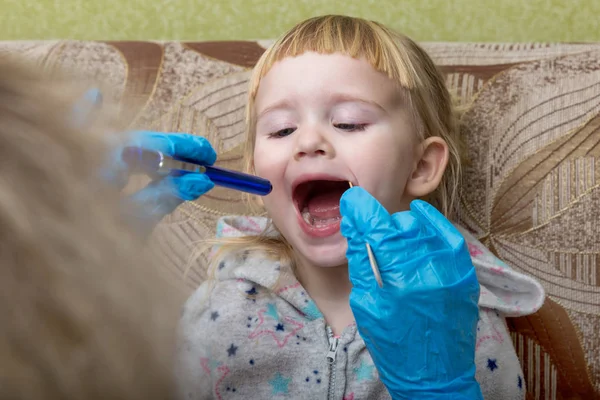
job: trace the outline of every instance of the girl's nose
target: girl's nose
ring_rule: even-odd
[[[312,127],[296,133],[297,140],[294,154],[294,158],[298,161],[303,158],[312,157],[318,157],[320,156],[330,158],[334,156],[334,149],[331,143],[326,136],[326,134],[319,128]]]

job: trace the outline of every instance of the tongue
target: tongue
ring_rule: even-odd
[[[316,193],[309,198],[307,204],[308,210],[312,217],[320,219],[326,219],[338,217],[340,216],[339,205],[340,198],[344,192],[345,189],[341,188],[340,189],[328,190],[321,193]]]

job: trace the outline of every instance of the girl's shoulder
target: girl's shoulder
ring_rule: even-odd
[[[227,254],[218,264],[217,270],[210,273],[208,278],[193,292],[184,305],[182,320],[183,324],[209,324],[218,320],[222,324],[228,320],[242,321],[247,315],[254,315],[258,309],[275,308],[280,309],[282,313],[295,312],[287,309],[296,305],[296,297],[301,297],[305,293],[288,267],[282,267],[277,263],[260,254],[242,253]]]
[[[463,227],[455,225],[464,237],[474,265],[481,288],[479,303],[480,307],[499,311],[505,316],[515,317],[533,314],[540,309],[544,302],[545,292],[540,283],[532,277],[519,272],[494,255],[491,251]]]

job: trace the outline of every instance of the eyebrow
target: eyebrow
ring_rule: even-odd
[[[377,108],[386,113],[389,112],[382,105],[375,101],[370,100],[357,96],[345,93],[338,93],[332,96],[332,103],[339,103],[354,102],[366,104]]]
[[[258,120],[263,116],[268,113],[276,110],[283,109],[289,109],[293,108],[291,102],[286,99],[281,99],[283,100],[278,101],[271,105],[266,108],[259,113],[256,118]]]
[[[389,113],[382,105],[377,102],[346,93],[337,93],[331,96],[331,102],[335,104],[338,103],[343,103],[354,102],[366,104],[377,108],[387,114]],[[269,106],[260,112],[257,116],[257,120],[266,114],[273,111],[281,109],[289,109],[293,108],[291,102],[286,99],[282,99]]]

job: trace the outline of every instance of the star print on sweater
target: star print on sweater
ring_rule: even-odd
[[[302,310],[303,314],[312,320],[323,317],[322,316],[322,314],[314,301],[311,300],[306,303],[306,305]]]
[[[253,286],[252,288],[246,291],[246,294],[250,296],[254,296],[258,294],[257,293],[256,287]]]
[[[297,289],[301,289],[301,286],[299,282],[295,282],[295,283],[291,285],[285,286],[277,290],[277,294],[292,301],[296,301],[305,304],[300,309],[303,316],[307,317],[310,320],[314,320],[322,317],[322,314],[318,308],[315,302],[307,296],[306,291],[302,290],[298,291]]]
[[[203,370],[210,376],[214,373],[216,377],[213,389],[217,399],[222,400],[223,398],[221,392],[220,387],[225,378],[229,375],[230,371],[229,367],[215,360],[211,360],[207,358],[200,358],[200,364]]]
[[[356,368],[354,368],[354,372],[358,381],[368,380],[372,380],[374,378],[375,366],[371,364],[371,365],[366,364],[364,360],[361,360],[360,365]]]
[[[235,356],[238,349],[239,348],[232,343],[230,347],[227,349],[228,357]]]
[[[259,310],[256,320],[258,324],[248,337],[251,339],[259,338],[264,336],[273,338],[279,348],[284,347],[288,342],[290,338],[295,337],[296,333],[302,329],[304,325],[293,318],[288,316],[281,319],[279,315],[275,304],[269,303],[266,308]]]
[[[272,389],[272,395],[281,394],[288,394],[288,387],[292,379],[290,378],[285,378],[281,373],[277,372],[273,379],[269,380],[269,384],[271,385]]]

